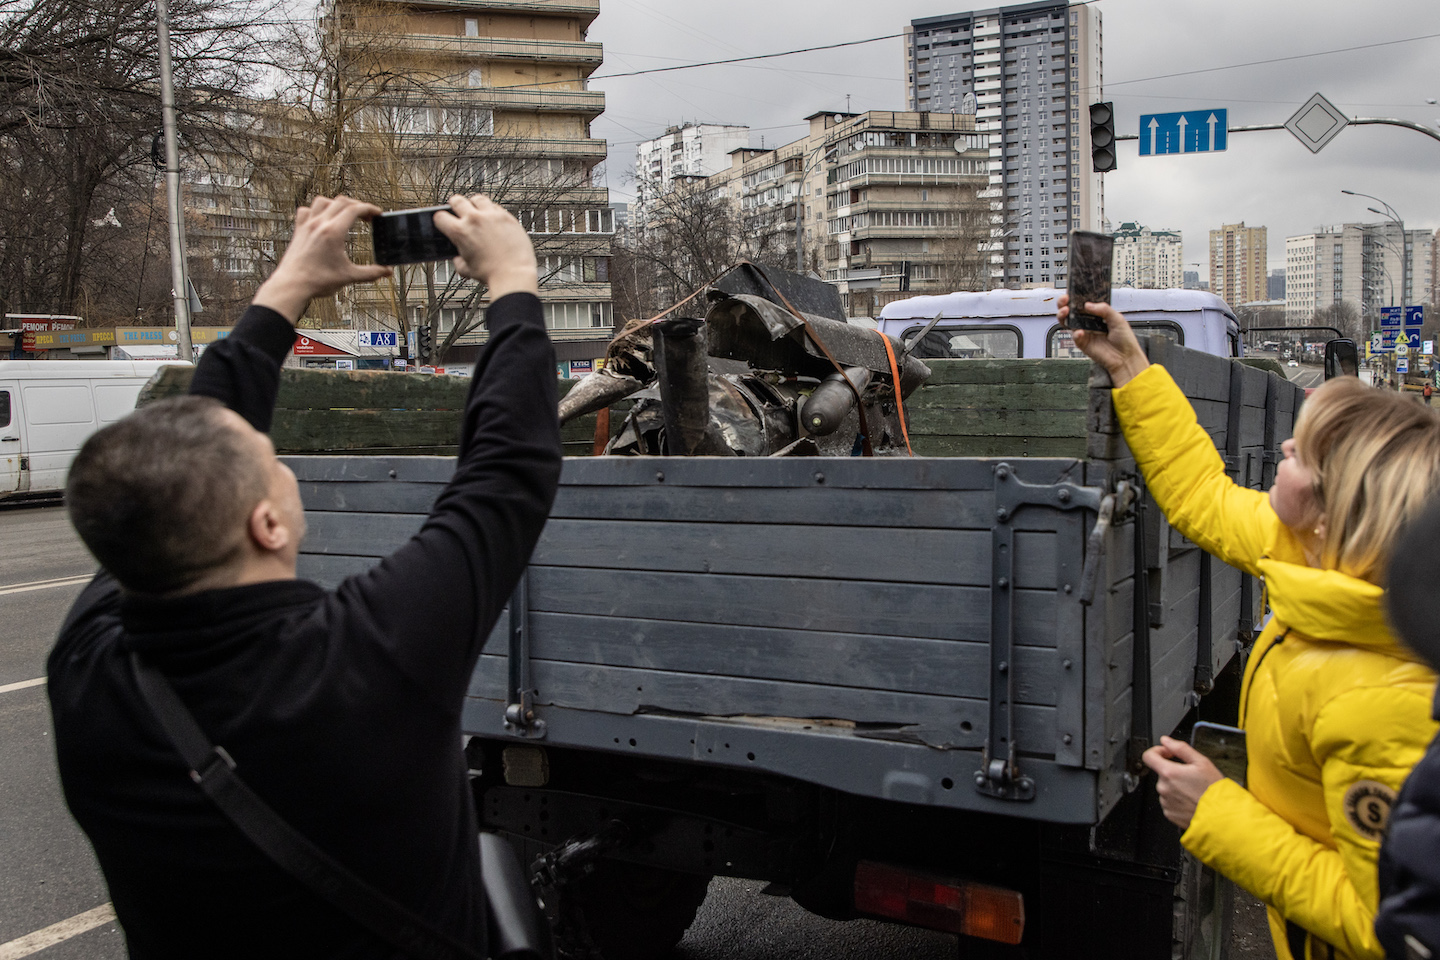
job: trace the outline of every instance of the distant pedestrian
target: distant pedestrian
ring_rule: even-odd
[[[1426,383],[1422,391],[1425,404],[1430,406],[1433,393],[1433,388],[1430,383]]]

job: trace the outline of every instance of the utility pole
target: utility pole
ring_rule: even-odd
[[[162,112],[166,156],[165,175],[169,217],[171,269],[177,333],[177,358],[186,362],[193,362],[194,356],[192,344],[189,287],[181,194],[179,162],[168,17],[167,0],[156,0],[159,57],[160,61]]]

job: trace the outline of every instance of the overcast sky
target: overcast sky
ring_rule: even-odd
[[[1137,134],[1139,114],[1226,107],[1231,126],[1284,122],[1316,91],[1353,117],[1398,117],[1440,128],[1440,73],[1440,3],[1432,0],[1098,0],[1103,19],[1104,98],[1115,101],[1118,133]],[[685,120],[749,125],[754,145],[776,146],[805,135],[803,117],[821,109],[868,111],[905,109],[901,39],[741,65],[717,66],[637,77],[603,79],[606,74],[898,34],[910,20],[984,7],[950,0],[830,0],[823,4],[785,0],[728,0],[724,4],[669,0],[604,0],[588,38],[605,44],[605,61],[590,86],[606,91],[607,110],[591,129],[611,143],[606,174],[614,202],[632,199],[635,144]],[[1340,194],[1342,188],[1373,194],[1397,209],[1410,229],[1440,227],[1440,142],[1398,127],[1349,127],[1315,156],[1287,131],[1235,133],[1226,153],[1139,158],[1135,142],[1120,143],[1119,170],[1106,175],[1106,217],[1184,231],[1186,262],[1202,261],[1201,278],[1208,277],[1208,230],[1236,221],[1268,228],[1270,268],[1284,267],[1285,238],[1323,225],[1381,219],[1365,210],[1372,202]],[[1295,56],[1302,58],[1215,71],[1209,69]],[[1309,56],[1369,44],[1382,46]]]

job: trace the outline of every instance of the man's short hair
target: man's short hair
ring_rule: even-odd
[[[210,397],[186,396],[152,403],[89,437],[72,465],[65,494],[70,518],[81,538],[106,570],[130,592],[164,594],[182,590],[239,555],[244,545],[249,514],[268,491],[267,471],[244,434],[223,416],[225,406]]]

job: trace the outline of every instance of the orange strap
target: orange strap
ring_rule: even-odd
[[[847,386],[855,397],[862,442],[862,456],[869,457],[874,455],[863,399],[860,392],[846,374],[845,369],[832,354],[810,322],[788,299],[769,277],[762,267],[752,262],[744,261],[739,265],[749,265],[763,278],[785,307],[801,324],[806,333],[836,370],[840,373],[842,382]]]
[[[610,408],[606,406],[597,411],[597,417],[593,439],[593,455],[597,457],[603,455],[605,447],[610,439]]]
[[[897,413],[906,445],[908,454],[913,457],[914,453],[911,447],[906,422],[906,416],[903,404],[900,376],[896,359],[889,337],[877,330],[877,334],[883,342],[888,357],[894,388],[897,407]]]

